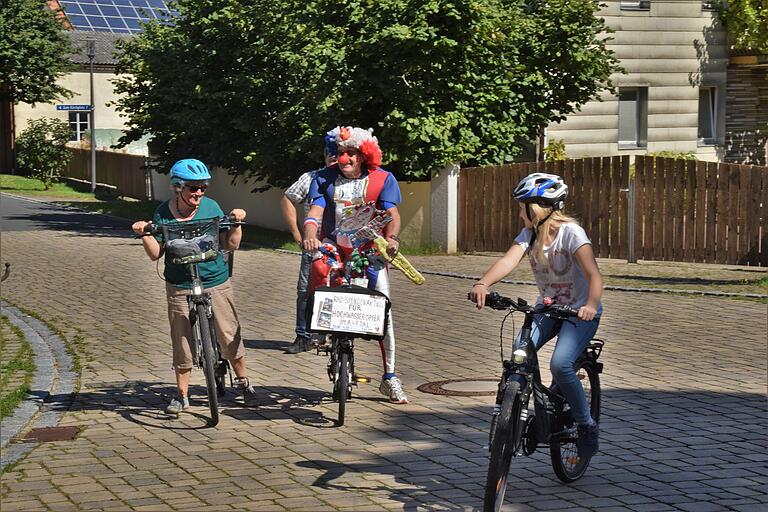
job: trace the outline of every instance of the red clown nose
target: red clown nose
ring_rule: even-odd
[[[342,153],[338,158],[338,163],[342,165],[346,165],[350,163],[350,158],[348,154],[346,153]]]

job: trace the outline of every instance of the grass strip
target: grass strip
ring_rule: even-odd
[[[18,405],[30,391],[30,386],[36,367],[33,360],[34,356],[31,346],[21,330],[10,322],[7,317],[1,316],[0,321],[2,325],[0,332],[3,350],[7,347],[6,333],[12,333],[19,343],[19,348],[12,359],[4,364],[0,365],[0,419],[10,416]],[[22,373],[21,383],[9,389],[7,387],[10,379],[20,372]]]

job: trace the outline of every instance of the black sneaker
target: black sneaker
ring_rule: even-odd
[[[589,459],[598,451],[599,445],[598,436],[599,438],[599,428],[597,422],[589,425],[585,425],[579,424],[577,429],[578,433],[576,444],[578,457],[581,459]]]
[[[296,354],[310,350],[312,348],[311,339],[305,337],[297,336],[293,344],[285,350],[285,353],[290,354]]]

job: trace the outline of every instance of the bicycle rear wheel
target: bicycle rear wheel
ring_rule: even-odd
[[[515,380],[508,380],[503,395],[500,413],[498,417],[495,431],[491,444],[491,451],[485,489],[484,506],[484,512],[501,510],[508,480],[510,464],[520,442],[521,436],[520,414],[523,406],[520,396],[520,384]]]
[[[590,459],[583,460],[578,457],[575,443],[577,435],[575,434],[551,440],[550,445],[551,462],[555,473],[560,480],[566,483],[572,482],[582,477],[588,468]],[[592,418],[599,422],[601,393],[600,388],[599,375],[591,361],[582,360],[577,363],[576,373],[584,390]],[[571,415],[566,413],[561,415],[556,419],[554,432],[561,432],[571,429],[575,429],[576,425]]]
[[[202,357],[203,355],[202,367],[205,377],[208,400],[211,417],[209,423],[212,427],[219,423],[218,397],[218,393],[215,369],[215,358],[209,320],[206,313],[206,307],[200,303],[196,307],[196,314],[200,335],[200,341],[202,345]]]
[[[334,394],[339,402],[338,419],[337,426],[343,426],[345,418],[346,403],[350,393],[350,387],[349,383],[350,375],[350,369],[349,360],[350,354],[347,352],[342,352],[339,357],[337,376],[334,387]]]

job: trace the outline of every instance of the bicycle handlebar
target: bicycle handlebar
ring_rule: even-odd
[[[486,296],[486,300],[485,305],[496,310],[510,310],[522,312],[527,315],[532,314],[541,314],[550,317],[564,319],[578,316],[578,311],[570,306],[551,303],[547,304],[551,299],[545,298],[544,303],[531,305],[521,298],[515,300],[501,295],[496,292],[492,292]]]
[[[162,225],[150,222],[146,225],[144,230],[144,234],[154,235],[158,235],[162,233]],[[222,217],[219,226],[222,227],[241,226],[247,224],[243,221],[238,221],[232,220],[232,217],[226,216],[227,217]],[[140,238],[144,235],[135,235],[134,238]],[[199,221],[191,221],[190,224],[195,222]],[[211,219],[205,219],[207,221]]]

